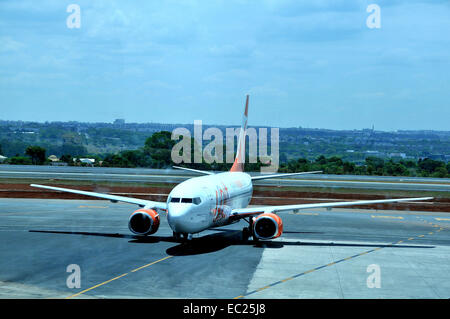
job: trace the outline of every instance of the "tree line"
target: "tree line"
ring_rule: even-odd
[[[380,158],[371,156],[366,158],[364,164],[358,165],[352,162],[344,161],[340,158],[336,156],[327,158],[323,156],[319,156],[314,160],[310,161],[303,158],[295,160],[291,160],[286,163],[280,165],[279,172],[296,172],[321,170],[326,174],[368,175],[385,176],[401,176],[436,177],[441,178],[450,177],[450,163],[434,160],[429,158],[421,159],[417,161],[411,160],[403,160],[395,161],[391,159],[387,160]]]
[[[428,158],[417,160],[403,160],[395,161],[391,159],[388,160],[372,156],[366,158],[364,163],[359,165],[336,156],[328,157],[322,155],[312,160],[301,158],[293,160],[284,160],[279,165],[279,172],[284,173],[320,170],[327,174],[334,174],[392,176],[404,176],[437,177],[441,178],[450,177],[450,164]],[[171,132],[161,131],[155,133],[146,139],[144,146],[135,150],[127,150],[113,154],[88,154],[83,157],[95,158],[95,166],[100,165],[106,167],[125,167],[168,168],[174,165],[171,156],[172,148],[178,142],[171,139]],[[4,163],[11,164],[36,165],[43,165],[51,163],[47,157],[45,148],[35,145],[27,147],[24,154],[8,158]],[[231,169],[232,163],[208,163],[204,161],[201,163],[181,164],[186,167],[205,170],[224,171]],[[65,154],[61,156],[60,161],[65,162],[69,165],[87,165],[77,160],[70,154]],[[259,161],[255,163],[249,163],[247,156],[245,167],[246,171],[259,171],[264,164]],[[192,138],[191,156],[193,157],[195,144]],[[286,158],[281,154],[280,159]]]

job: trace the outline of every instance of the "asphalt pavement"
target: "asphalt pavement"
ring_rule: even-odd
[[[256,243],[241,241],[241,229],[246,226],[245,222],[196,234],[190,244],[176,242],[164,216],[159,230],[156,234],[143,238],[132,234],[127,227],[128,216],[137,208],[131,205],[98,200],[69,200],[13,199],[1,198],[0,206],[0,298],[320,298],[450,298],[450,214],[444,213],[341,209],[325,210],[310,210],[281,214],[284,225],[284,235],[272,241]],[[80,288],[72,287],[67,283],[73,273],[67,270],[79,267]]]

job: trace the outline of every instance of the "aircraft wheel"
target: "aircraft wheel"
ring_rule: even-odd
[[[192,234],[186,233],[182,233],[184,243],[185,242],[190,242],[192,240],[193,236]]]

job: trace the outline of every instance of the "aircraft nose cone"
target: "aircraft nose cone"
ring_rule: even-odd
[[[188,211],[188,210],[183,207],[179,207],[178,205],[169,205],[167,218],[170,228],[175,232],[183,233],[184,232],[189,233],[189,230],[187,228],[189,222]]]
[[[183,222],[182,223],[183,218],[179,216],[176,216],[172,215],[169,213],[167,218],[170,228],[175,232],[182,232],[181,230]]]

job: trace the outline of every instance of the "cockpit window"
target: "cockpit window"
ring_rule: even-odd
[[[202,202],[201,201],[200,197],[192,198],[180,198],[174,197],[169,200],[172,203],[195,203],[193,204],[198,205]]]

